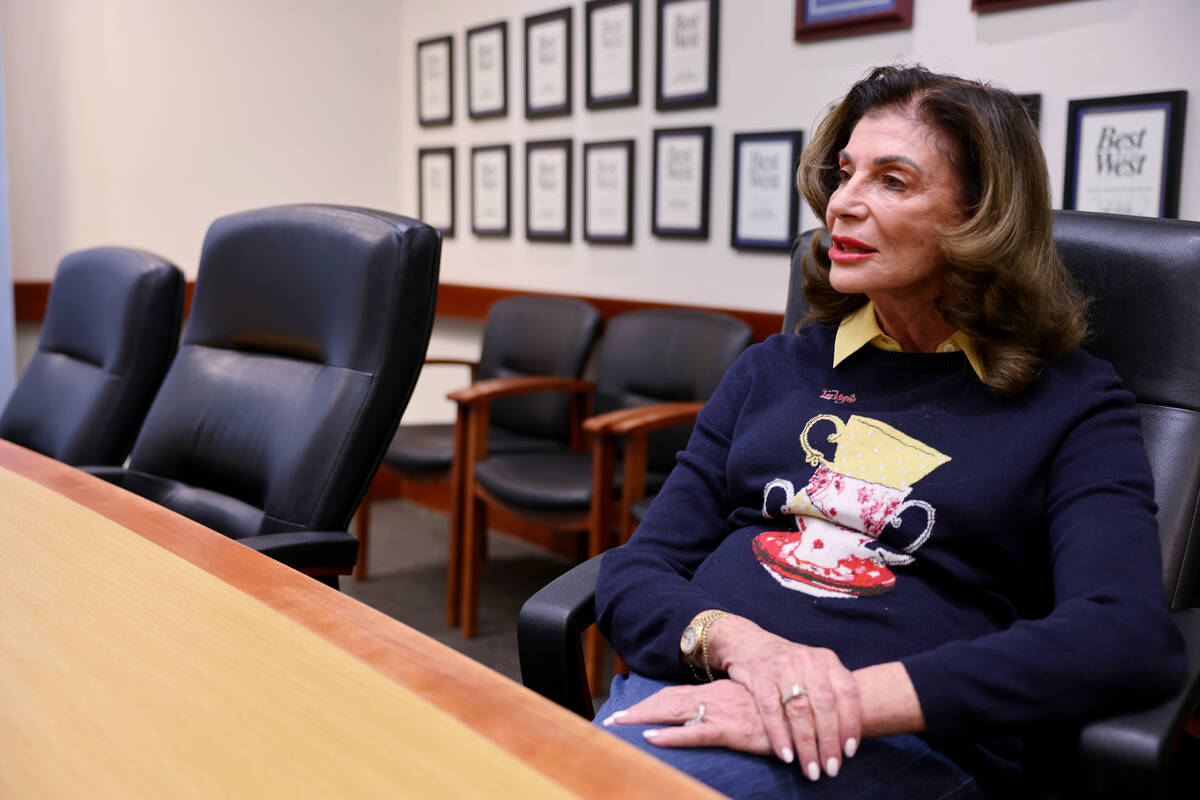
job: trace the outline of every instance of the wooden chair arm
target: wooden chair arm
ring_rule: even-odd
[[[624,408],[591,417],[583,422],[583,427],[586,432],[593,434],[625,436],[644,434],[660,429],[694,421],[704,403],[694,402],[654,404]]]
[[[436,366],[447,365],[467,367],[469,369],[470,379],[472,383],[476,381],[479,365],[479,361],[458,358],[446,357],[427,357],[424,362],[425,366],[435,365]]]
[[[461,405],[476,406],[485,405],[495,400],[506,397],[537,392],[554,391],[563,391],[584,394],[591,393],[594,389],[594,382],[581,379],[551,376],[523,376],[519,377],[489,379],[477,382],[468,387],[450,392],[446,397]]]

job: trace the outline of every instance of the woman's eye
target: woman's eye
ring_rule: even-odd
[[[883,184],[888,188],[895,189],[902,189],[906,188],[903,180],[893,175],[885,175],[882,180]]]
[[[849,180],[851,176],[848,170],[844,169],[839,169],[837,175],[839,184],[844,184]]]

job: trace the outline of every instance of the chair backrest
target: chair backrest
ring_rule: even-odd
[[[296,205],[233,214],[213,222],[204,241],[190,317],[179,352],[150,411],[130,457],[128,488],[235,538],[283,531],[344,529],[381,460],[406,405],[424,359],[434,313],[441,243],[440,233],[417,220],[376,211],[324,205]]]
[[[1091,321],[1094,334],[1085,349],[1110,362],[1135,396],[1141,417],[1143,434],[1154,477],[1165,586],[1173,609],[1197,605],[1196,585],[1200,556],[1200,223],[1073,211],[1055,211],[1054,236],[1061,257],[1086,294],[1093,298]],[[813,231],[808,231],[794,252],[784,332],[790,332],[809,309],[803,299],[801,263],[807,255]]]
[[[1086,349],[1112,363],[1127,388],[1135,395],[1142,420],[1142,430],[1154,476],[1165,585],[1173,609],[1194,605],[1200,544],[1200,292],[1200,223],[1058,210],[1055,214],[1054,235],[1060,255],[1085,292],[1093,298],[1091,320],[1095,334]]]
[[[177,347],[182,319],[184,279],[179,268],[153,253],[128,248],[101,247],[73,253],[62,259],[54,279],[37,348],[0,417],[0,437],[73,465],[120,465],[125,459]]]
[[[670,309],[629,311],[613,317],[606,326],[596,365],[595,413],[601,413],[619,408],[662,402],[702,402],[707,400],[728,368],[753,339],[752,330],[742,321],[720,313]],[[648,439],[648,469],[665,473],[673,467],[677,453],[685,448],[692,426],[679,426],[654,433]]]
[[[569,377],[578,377],[582,374],[592,347],[599,333],[601,318],[599,312],[589,303],[568,298],[521,296],[498,301],[491,306],[485,325],[477,378],[484,379],[535,375]],[[538,393],[530,395],[502,399],[491,404],[490,423],[523,435],[568,440],[568,397],[561,393]]]

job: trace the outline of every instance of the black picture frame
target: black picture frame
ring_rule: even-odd
[[[472,231],[476,236],[503,237],[511,235],[511,146],[507,144],[475,146],[471,150],[471,209]],[[502,165],[484,162],[485,157],[490,162],[502,159]]]
[[[566,139],[527,141],[525,145],[525,210],[526,238],[531,241],[570,242],[572,234],[572,198],[573,194],[572,165],[573,140]]]
[[[835,38],[908,29],[912,28],[913,10],[913,0],[880,0],[867,4],[860,0],[796,0],[794,40],[803,43]]]
[[[716,106],[718,94],[719,19],[720,15],[719,0],[657,0],[656,73],[656,109],[660,111],[677,110]],[[701,14],[686,15],[688,11],[693,11],[703,5],[705,20],[700,19]]]
[[[634,211],[635,193],[634,189],[636,148],[634,139],[621,139],[589,142],[583,144],[583,239],[591,243],[629,245],[633,243],[635,218]],[[606,155],[619,153],[618,162],[603,170],[592,169]],[[619,161],[624,160],[623,169]]]
[[[585,104],[588,109],[598,110],[639,105],[640,99],[640,0],[588,0],[585,6]]]
[[[1024,105],[1033,123],[1035,129],[1040,130],[1040,121],[1042,98],[1041,93],[1029,93],[1017,95]]]
[[[709,239],[712,132],[712,126],[696,126],[653,130],[653,155],[651,229],[654,235],[667,238]]]
[[[453,124],[453,36],[446,35],[417,41],[417,73],[418,121],[421,126],[429,127]]]
[[[418,217],[424,222],[438,229],[446,239],[455,236],[455,147],[435,147],[433,148],[422,148],[418,150]],[[447,169],[440,174],[436,169],[436,161],[448,159]],[[437,206],[446,204],[445,219],[440,217]],[[443,201],[440,192],[446,193]],[[439,185],[439,176],[444,183]]]
[[[795,183],[796,170],[803,145],[803,131],[789,130],[735,133],[733,143],[733,159],[731,247],[746,250],[789,252],[799,231],[800,200]]]
[[[529,119],[568,115],[572,112],[573,72],[573,10],[570,6],[526,17],[524,22],[525,116]],[[544,66],[539,65],[547,58]]]
[[[1178,90],[1151,93],[1071,100],[1068,105],[1067,142],[1063,208],[1158,217],[1177,218],[1178,212],[1187,92]]]
[[[472,119],[483,119],[507,116],[508,111],[507,21],[501,21],[469,29],[466,34],[468,115]]]

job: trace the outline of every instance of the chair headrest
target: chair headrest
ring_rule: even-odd
[[[193,301],[193,309],[183,344],[263,352],[373,373],[391,323],[387,314],[396,312],[389,303],[378,303],[378,293],[395,291],[395,264],[424,251],[438,252],[441,240],[434,230],[416,220],[371,210],[325,205],[290,205],[236,213],[214,221],[204,241]]]
[[[1085,348],[1110,362],[1140,402],[1198,410],[1197,399],[1200,395],[1200,223],[1175,220],[1058,210],[1054,215],[1054,236],[1061,257],[1086,293],[1094,299],[1091,317],[1095,335]]]

